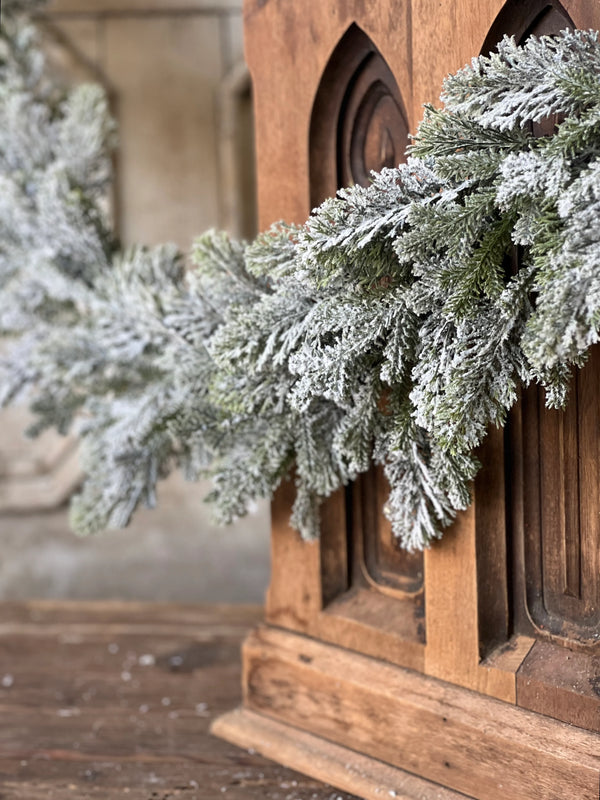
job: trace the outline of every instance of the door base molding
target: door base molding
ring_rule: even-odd
[[[268,758],[296,771],[368,800],[429,800],[469,800],[464,794],[452,791],[382,762],[289,725],[243,708],[239,708],[216,719],[210,729],[214,735],[242,748],[253,750]]]
[[[460,797],[491,800],[509,796],[513,800],[561,800],[569,796],[584,800],[598,800],[600,781],[600,735],[590,732],[416,672],[281,629],[263,626],[251,633],[243,646],[244,709],[216,720],[212,730],[216,735],[255,750],[281,763],[371,800],[395,796],[407,800],[448,800]],[[365,784],[356,777],[366,771]]]

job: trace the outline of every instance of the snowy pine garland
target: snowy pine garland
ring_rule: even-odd
[[[100,90],[85,86],[62,98],[44,77],[31,31],[3,7],[0,63],[0,330],[10,346],[0,369],[0,403],[29,393],[38,420],[34,432],[53,425],[64,431],[76,420],[83,440],[83,464],[88,478],[72,509],[73,526],[82,533],[126,524],[139,502],[153,505],[156,481],[178,465],[191,478],[210,474],[217,517],[226,522],[245,513],[251,499],[270,496],[281,481],[292,474],[298,491],[291,521],[306,538],[317,535],[319,502],[375,463],[382,464],[392,489],[384,510],[403,546],[414,550],[428,546],[470,501],[470,484],[479,466],[473,453],[491,425],[503,425],[521,386],[535,380],[545,387],[548,406],[564,406],[572,367],[582,365],[600,332],[600,46],[596,32],[563,33],[557,38],[530,39],[522,48],[506,38],[490,58],[479,58],[444,82],[443,110],[427,107],[407,164],[373,175],[369,188],[353,186],[322,204],[302,227],[278,224],[247,245],[211,231],[197,241],[189,271],[173,247],[118,252],[99,205],[106,182],[112,128]],[[535,126],[555,116],[559,123],[554,136],[535,136]],[[519,247],[519,269],[510,269],[513,248]]]

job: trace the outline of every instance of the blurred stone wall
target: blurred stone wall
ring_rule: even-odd
[[[115,161],[115,181],[110,203],[115,225],[124,244],[174,241],[187,252],[195,235],[212,226],[229,229],[234,235],[252,236],[255,226],[251,88],[243,58],[241,0],[52,0],[43,23],[47,47],[54,70],[67,82],[99,80],[107,91],[119,128],[119,146]],[[173,476],[160,486],[158,510],[139,512],[130,528],[87,539],[76,538],[68,528],[66,501],[80,480],[75,443],[50,433],[31,443],[21,436],[28,417],[22,409],[0,411],[0,599],[33,597],[128,598],[199,602],[262,601],[268,577],[268,509],[265,503],[243,521],[226,529],[214,527],[202,498],[206,488]]]

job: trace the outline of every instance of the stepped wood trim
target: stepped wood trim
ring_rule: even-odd
[[[423,800],[428,797],[437,800],[467,800],[467,796],[450,790],[347,748],[322,739],[292,726],[245,709],[239,709],[219,717],[212,725],[211,733],[243,748],[255,750],[267,758],[273,758],[284,765],[317,779],[334,785],[338,788],[356,794],[365,800],[385,800],[390,797],[400,800]]]
[[[480,800],[496,800],[503,796],[516,800],[555,800],[571,797],[581,800],[598,800],[600,777],[600,755],[597,735],[423,675],[293,633],[262,627],[250,635],[242,649],[246,708],[386,763]]]

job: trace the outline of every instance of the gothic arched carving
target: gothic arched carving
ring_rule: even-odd
[[[311,203],[314,207],[339,188],[356,183],[366,186],[371,171],[378,171],[387,166],[395,166],[403,160],[408,140],[408,121],[398,85],[389,67],[369,37],[355,25],[352,25],[335,48],[323,74],[312,110],[310,136]]]
[[[504,6],[496,18],[489,31],[481,50],[481,55],[486,55],[495,50],[497,44],[505,35],[514,36],[520,45],[530,36],[555,35],[561,30],[575,28],[573,21],[562,5],[558,0],[510,0]]]
[[[399,87],[388,65],[371,40],[357,25],[352,24],[334,50],[323,73],[313,107],[310,130],[310,169],[311,203],[314,207],[341,188],[353,184],[368,185],[371,172],[394,166],[404,160],[409,134],[407,118]],[[348,527],[355,530],[348,533],[348,560],[344,570],[332,584],[332,596],[349,585],[364,584],[385,594],[414,595],[423,590],[423,558],[421,553],[408,553],[400,549],[388,521],[381,512],[389,488],[381,470],[372,469],[349,490],[347,501]],[[332,574],[323,575],[324,585],[332,583]]]

